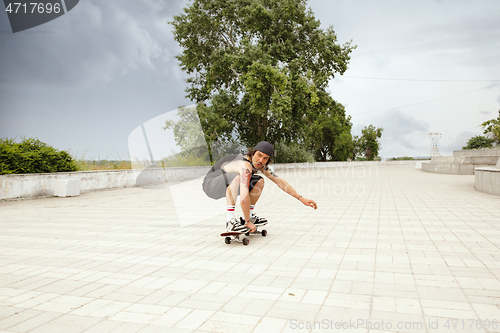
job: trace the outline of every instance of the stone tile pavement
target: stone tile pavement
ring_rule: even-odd
[[[252,236],[248,247],[236,242],[226,246],[221,236],[225,218],[225,201],[213,201],[222,214],[184,227],[179,227],[173,199],[190,201],[190,191],[182,198],[172,198],[170,189],[131,188],[87,193],[71,198],[49,198],[0,202],[0,332],[83,332],[468,332],[500,332],[500,197],[474,191],[474,176],[443,175],[422,172],[411,165],[288,170],[279,173],[305,196],[316,200],[319,208],[315,211],[301,204],[268,181],[256,213],[269,219],[268,237]],[[197,213],[197,202],[185,208]]]

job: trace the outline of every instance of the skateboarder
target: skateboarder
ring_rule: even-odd
[[[278,177],[269,167],[275,152],[272,145],[269,142],[261,141],[251,150],[249,149],[246,155],[238,154],[228,156],[218,161],[210,170],[205,177],[203,184],[203,190],[210,197],[215,199],[226,198],[227,212],[227,218],[226,227],[227,231],[245,232],[249,230],[255,232],[257,224],[267,224],[267,219],[258,217],[252,212],[261,195],[264,185],[264,179],[255,173],[260,171],[269,179],[275,183],[280,189],[297,199],[305,205],[317,209],[317,204],[313,200],[305,198],[301,195],[286,181]],[[240,196],[240,202],[242,211],[244,215],[241,222],[234,217],[235,205],[238,193]]]

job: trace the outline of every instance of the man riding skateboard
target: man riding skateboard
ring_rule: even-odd
[[[260,197],[264,186],[264,179],[255,173],[260,171],[269,179],[275,183],[282,190],[300,201],[305,205],[317,209],[317,204],[313,200],[305,198],[296,191],[288,182],[283,179],[278,177],[269,167],[274,155],[274,148],[269,142],[261,141],[251,150],[249,149],[246,155],[238,154],[228,156],[218,161],[210,170],[205,177],[203,184],[203,190],[210,197],[215,199],[226,198],[227,212],[226,230],[236,232],[256,232],[256,225],[268,223],[266,219],[257,217],[253,212],[254,208]],[[240,195],[240,202],[242,211],[244,215],[240,222],[234,215],[235,205],[238,194]]]

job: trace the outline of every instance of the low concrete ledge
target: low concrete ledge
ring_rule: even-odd
[[[494,166],[500,158],[500,149],[477,149],[473,150],[463,150],[453,151],[453,156],[434,156],[429,163],[422,164],[422,170],[428,172],[447,174],[470,175],[474,174],[476,168],[486,168]]]
[[[54,196],[62,197],[73,196],[78,196],[80,193],[80,184],[79,180],[75,179],[69,179],[67,180],[58,180],[54,181]]]
[[[331,162],[324,162],[302,163],[289,163],[271,164],[275,170],[300,169],[317,168],[331,168],[346,167],[369,166],[394,165],[417,165],[417,160],[399,160],[394,161],[390,160],[385,160],[383,161],[371,161]]]
[[[86,192],[105,189],[152,185],[167,181],[180,181],[192,179],[205,175],[208,171],[210,167],[204,167],[176,168],[162,168],[118,170],[90,171],[52,173],[30,174],[0,175],[0,199],[31,198],[54,195],[54,184],[60,180],[78,180],[81,193]]]
[[[474,174],[474,165],[472,164],[445,163],[435,163],[431,161],[429,162],[422,162],[422,170],[428,172],[444,174],[470,175]]]
[[[500,157],[495,167],[481,168],[476,168],[475,173],[475,186],[476,190],[490,194],[500,195]]]
[[[453,151],[453,156],[496,156],[496,157],[500,156],[500,149],[498,148],[486,148],[482,149],[478,149],[460,150]]]
[[[32,174],[0,175],[0,200],[4,199],[31,198],[54,195],[54,185],[57,180],[78,180],[81,193],[97,190],[138,186],[147,186],[157,184],[168,181],[182,181],[197,178],[205,175],[211,166],[203,166],[201,167],[171,168],[156,168],[121,170],[90,171]],[[283,164],[273,164],[276,170],[292,169],[315,168],[332,168],[345,167],[368,166],[415,164],[416,160],[408,161],[336,162],[297,163]]]
[[[500,168],[475,168],[475,189],[482,192],[496,195],[500,195]]]

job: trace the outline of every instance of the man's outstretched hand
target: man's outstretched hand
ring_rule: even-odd
[[[304,205],[309,206],[315,209],[317,209],[317,205],[315,201],[311,199],[307,199],[307,198],[302,197],[299,199]]]
[[[248,229],[249,227],[250,232],[253,233],[257,230],[256,226],[250,221],[248,221],[245,225]]]

